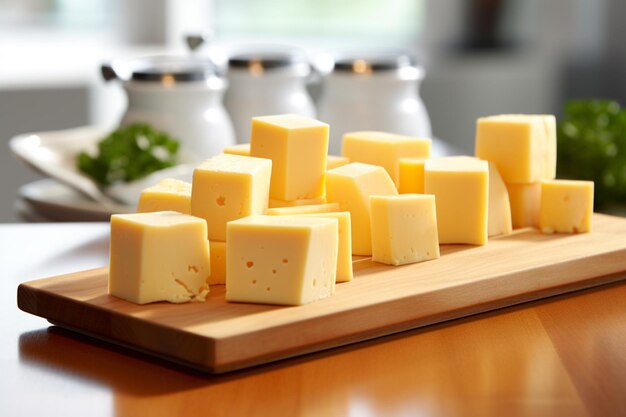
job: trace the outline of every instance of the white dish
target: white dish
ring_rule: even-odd
[[[87,126],[73,129],[25,134],[14,137],[9,141],[10,148],[15,156],[37,171],[77,190],[97,202],[102,207],[110,212],[117,210],[120,202],[127,205],[135,204],[142,189],[154,184],[164,178],[175,178],[190,181],[194,166],[183,164],[156,172],[132,183],[114,185],[103,189],[90,178],[79,171],[76,166],[76,157],[82,150],[92,154],[97,148],[97,143],[108,134],[108,130],[101,127]]]
[[[114,204],[105,206],[91,199],[72,188],[53,179],[43,179],[22,186],[19,190],[20,202],[25,203],[20,206],[21,212],[27,212],[30,216],[37,215],[39,219],[44,219],[50,221],[109,221],[111,214],[135,212],[135,206]]]

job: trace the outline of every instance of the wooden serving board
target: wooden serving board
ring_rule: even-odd
[[[354,261],[355,280],[337,285],[335,296],[305,306],[287,307],[225,302],[223,286],[213,286],[207,302],[178,305],[158,303],[140,306],[107,295],[107,269],[103,268],[24,283],[18,287],[18,305],[22,310],[43,317],[56,324],[212,373],[224,372],[338,346],[557,294],[626,279],[626,219],[595,214],[593,233],[573,235],[544,235],[533,229],[519,229],[509,236],[493,239],[485,246],[444,245],[439,260],[398,267],[377,264],[366,258]]]

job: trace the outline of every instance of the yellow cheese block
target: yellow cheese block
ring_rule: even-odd
[[[155,185],[147,188],[141,192],[137,208],[137,212],[174,211],[186,214],[190,214],[191,202],[191,184],[180,180],[167,178],[162,180]]]
[[[206,237],[207,224],[203,219],[171,211],[140,213],[111,216],[111,225],[109,281],[109,294],[139,304],[161,301],[180,303],[190,301],[203,301],[209,291],[209,276],[211,272],[209,243]]]
[[[217,241],[210,241],[211,274],[209,278],[209,284],[212,285],[221,284],[225,284],[226,274],[226,243]]]
[[[404,194],[392,196],[370,196],[372,231],[372,261],[393,265],[400,265],[440,258],[435,201],[434,195]]]
[[[370,210],[369,199],[370,195],[398,195],[397,191],[389,175],[382,167],[363,163],[354,162],[327,172],[327,201],[339,204],[340,210],[351,212],[352,250],[353,255],[371,255],[372,246],[371,241]]]
[[[328,155],[327,158],[327,170],[333,169],[347,164],[350,162],[349,158],[342,156],[332,155]]]
[[[406,157],[425,158],[429,158],[431,150],[431,139],[427,138],[419,138],[388,133],[371,131],[345,133],[342,142],[342,155],[348,157],[350,161],[366,163],[381,166],[386,169],[397,187],[399,186],[399,160]]]
[[[351,237],[351,221],[349,212],[330,212],[326,213],[302,214],[293,214],[297,216],[320,218],[333,218],[338,220],[338,236],[339,240],[336,282],[347,282],[353,280],[352,254]]]
[[[230,222],[228,226],[227,255],[226,300],[230,301],[290,305],[299,305],[309,303],[330,296],[334,291],[336,275],[338,250],[338,223],[336,219],[312,218],[297,216],[251,216],[246,218]]]
[[[489,162],[489,194],[488,217],[488,236],[504,235],[512,233],[512,226],[511,207],[508,192],[506,186],[501,177],[497,168],[493,162]]]
[[[301,214],[320,213],[324,213],[340,211],[340,207],[338,203],[323,203],[325,204],[307,205],[287,207],[282,207],[268,208],[264,214],[271,215],[288,215]]]
[[[252,119],[251,139],[251,156],[270,158],[273,162],[271,181],[270,198],[277,200],[288,201],[324,197],[325,176],[327,160],[329,126],[316,120],[297,115],[288,114],[262,117],[256,117]]]
[[[290,207],[299,206],[312,205],[325,204],[326,200],[325,196],[311,199],[302,199],[289,201],[285,201],[272,199],[269,200],[269,208]]]
[[[399,185],[398,190],[400,194],[422,194],[424,191],[424,164],[426,159],[420,158],[401,158],[399,161]]]
[[[541,182],[541,200],[539,218],[539,228],[544,233],[582,233],[591,232],[592,226],[594,187],[593,181],[564,180],[546,180]]]
[[[513,228],[538,227],[539,223],[539,213],[541,198],[541,183],[519,184],[506,184],[510,200],[512,224]]]
[[[192,186],[191,207],[191,214],[206,219],[208,226],[208,240],[226,241],[226,222],[255,214],[263,214],[267,208],[269,191],[272,161],[268,159],[248,157],[236,155],[221,154],[203,162],[194,170]]]
[[[250,153],[250,145],[251,144],[248,143],[244,144],[239,144],[231,146],[225,147],[223,151],[223,153],[243,156],[251,156]]]
[[[488,163],[474,158],[464,157],[450,157],[427,160],[425,164],[425,181],[424,190],[425,194],[434,194],[436,199],[436,205],[439,240],[440,244],[468,244],[483,245],[487,243],[488,233],[488,202],[489,180]]]
[[[556,121],[553,115],[496,115],[477,119],[475,150],[476,157],[495,163],[505,183],[529,183],[538,182],[544,179],[554,179],[556,172]]]

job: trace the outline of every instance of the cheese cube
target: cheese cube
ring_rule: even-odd
[[[271,215],[290,215],[297,214],[320,213],[324,213],[340,211],[339,203],[324,203],[326,204],[308,205],[288,207],[284,207],[268,208],[264,214]]]
[[[191,184],[180,180],[167,178],[162,180],[155,185],[147,188],[141,192],[137,208],[137,212],[174,211],[186,214],[190,214],[191,202]]]
[[[226,243],[217,241],[210,241],[211,274],[209,278],[209,285],[225,284],[226,274]]]
[[[349,212],[330,212],[326,213],[298,214],[291,214],[296,216],[320,218],[333,218],[338,220],[338,236],[339,240],[336,282],[347,282],[353,280],[352,254],[351,237],[351,221]]]
[[[302,199],[312,199],[324,196],[325,176],[327,160],[329,129],[327,124],[302,116],[288,114],[274,116],[256,117],[252,119],[251,144],[251,156],[267,158],[273,160],[270,194],[271,199],[287,201]]]
[[[440,258],[435,200],[433,195],[405,194],[393,196],[370,196],[372,228],[372,261],[393,265],[400,265]]]
[[[583,233],[590,232],[592,228],[594,185],[593,181],[565,180],[546,180],[541,183],[541,200],[539,218],[539,228],[544,233]]]
[[[206,219],[208,226],[208,240],[226,241],[226,222],[255,214],[262,214],[267,209],[272,161],[268,159],[248,157],[235,155],[220,154],[202,163],[194,170],[192,186],[191,207],[191,214]]]
[[[269,200],[269,207],[272,208],[289,207],[310,205],[326,204],[326,197],[317,197],[319,198],[307,199],[302,199],[289,201],[285,201],[272,199]]]
[[[226,154],[230,154],[244,156],[251,156],[250,153],[250,146],[249,142],[244,144],[239,144],[226,147],[223,149],[223,153]]]
[[[310,218],[295,216],[252,216],[228,223],[227,257],[226,300],[231,301],[289,305],[299,305],[309,303],[330,296],[334,291],[337,265],[338,245],[338,223],[336,219]]]
[[[488,162],[489,176],[489,193],[488,216],[488,236],[504,235],[512,233],[512,228],[511,207],[508,192],[506,186],[501,177],[497,168],[493,162]]]
[[[406,157],[425,158],[430,157],[431,145],[431,139],[406,136],[388,133],[371,131],[365,131],[363,132],[355,132],[344,134],[342,142],[342,155],[348,157],[350,161],[366,163],[381,166],[388,172],[396,186],[399,187],[399,160]]]
[[[422,194],[424,191],[424,164],[426,159],[420,158],[401,158],[399,161],[399,186],[398,190],[400,194]]]
[[[553,115],[500,115],[481,118],[477,119],[476,132],[475,153],[477,157],[494,162],[506,183],[531,183],[554,178],[556,173],[556,121]]]
[[[506,184],[510,200],[512,224],[513,228],[538,227],[539,223],[539,214],[541,198],[541,183],[519,184]]]
[[[190,301],[204,301],[209,289],[209,276],[211,272],[209,243],[206,238],[207,223],[202,219],[172,211],[161,212],[115,215],[111,217],[110,259],[108,288],[110,294],[134,303],[143,304],[158,301],[168,301],[174,303],[180,303]]]
[[[382,167],[355,162],[327,171],[327,201],[339,203],[340,209],[351,213],[352,249],[353,255],[371,255],[372,249],[369,196],[374,195],[398,195],[397,191],[388,173]]]
[[[474,158],[464,157],[452,157],[428,160],[425,164],[425,181],[424,190],[425,194],[434,194],[436,199],[436,205],[439,242],[444,245],[453,243],[482,245],[487,243],[488,231],[488,192],[489,186],[488,163]]]
[[[328,155],[327,158],[327,170],[333,169],[347,164],[350,162],[349,158],[342,156],[332,155]]]

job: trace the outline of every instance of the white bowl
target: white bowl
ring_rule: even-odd
[[[98,142],[110,132],[106,128],[94,126],[87,126],[64,130],[33,133],[20,135],[11,139],[9,143],[10,149],[16,157],[37,171],[77,190],[105,207],[112,208],[119,207],[119,203],[135,207],[141,190],[156,183],[164,178],[176,178],[190,182],[194,167],[186,163],[158,171],[138,180],[128,183],[114,185],[104,188],[78,170],[76,160],[79,153],[85,151],[92,153],[96,151]]]

